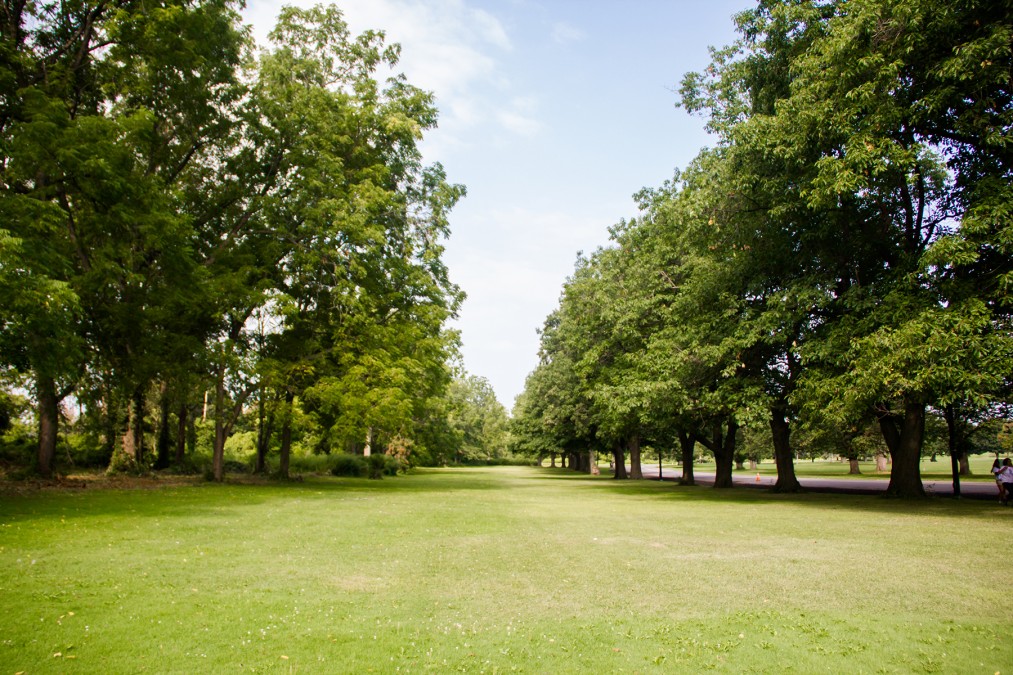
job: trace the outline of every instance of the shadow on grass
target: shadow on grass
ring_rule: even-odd
[[[455,468],[451,469],[415,469],[410,474],[380,479],[353,478],[311,475],[289,480],[251,478],[245,475],[228,475],[223,483],[205,482],[125,488],[121,485],[106,485],[98,487],[73,487],[0,493],[0,525],[42,519],[69,517],[101,518],[123,514],[154,518],[181,515],[225,515],[232,509],[260,505],[283,499],[327,500],[347,496],[371,496],[433,493],[449,494],[455,492],[504,490],[514,487],[510,480],[479,468]]]
[[[767,489],[740,486],[718,489],[708,485],[685,486],[669,480],[645,479],[614,479],[610,475],[592,476],[560,469],[541,469],[545,472],[535,479],[564,481],[611,494],[662,500],[681,500],[719,504],[738,504],[759,507],[789,504],[818,509],[843,509],[860,512],[915,514],[957,518],[1001,517],[1010,514],[1013,518],[1013,509],[1006,509],[991,501],[976,499],[956,500],[950,497],[928,497],[924,499],[909,500],[893,498],[878,494],[851,494],[810,490],[798,493],[775,493]]]

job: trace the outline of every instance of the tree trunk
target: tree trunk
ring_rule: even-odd
[[[285,397],[285,410],[283,420],[279,461],[279,468],[278,473],[281,478],[285,479],[289,479],[289,472],[291,451],[292,429],[292,406],[294,399],[294,394],[291,392],[286,392]],[[367,435],[367,444],[370,438]],[[368,456],[368,452],[366,452],[364,456]]]
[[[714,487],[720,489],[733,487],[733,481],[732,477],[735,449],[735,437],[739,426],[731,415],[724,420],[713,423],[712,432],[710,438],[700,435],[696,436],[696,440],[700,442],[711,451],[715,459],[715,474]]]
[[[691,434],[679,430],[678,434],[680,446],[682,462],[682,475],[679,481],[681,485],[695,485],[694,468],[694,457],[696,441]]]
[[[186,452],[192,456],[196,452],[197,440],[196,417],[196,405],[192,408],[188,408],[188,413],[186,423]]]
[[[265,414],[265,402],[262,394],[260,402],[259,421],[257,448],[257,453],[255,473],[262,474],[266,473],[267,469],[266,458],[269,451],[271,438],[273,434],[274,416],[273,412]]]
[[[775,462],[777,470],[777,479],[772,489],[774,493],[796,493],[801,492],[802,488],[795,474],[793,460],[793,455],[790,444],[790,424],[785,413],[785,406],[773,406],[771,410],[770,425],[773,441]]]
[[[884,473],[889,469],[889,464],[887,455],[877,453],[875,457],[876,463],[876,469],[877,473]]]
[[[126,427],[122,437],[122,446],[123,452],[134,460],[137,470],[142,470],[144,458],[143,431],[145,398],[143,392],[143,387],[139,385],[135,390],[128,404]]]
[[[905,397],[903,416],[882,411],[879,419],[881,430],[890,452],[892,462],[890,480],[886,493],[889,496],[904,498],[922,498],[926,496],[920,476],[920,462],[925,420],[925,404],[911,397]]]
[[[626,471],[625,462],[625,454],[622,443],[616,442],[613,447],[614,469],[614,479],[627,479],[628,475]]]
[[[643,478],[641,456],[640,438],[638,434],[634,434],[628,438],[628,446],[630,457],[630,478],[639,480]]]
[[[181,404],[177,414],[178,417],[175,462],[177,466],[181,466],[184,460],[185,456],[188,427],[188,407],[185,402]]]
[[[848,457],[849,465],[849,475],[860,475],[861,473],[858,457],[854,456]]]
[[[156,443],[156,454],[155,469],[164,469],[168,467],[170,463],[170,454],[169,450],[171,443],[170,425],[169,421],[170,413],[170,398],[168,394],[168,384],[164,381],[160,384],[159,413],[159,430]]]
[[[557,453],[553,452],[551,453],[550,454],[550,468],[556,468],[556,459]]]
[[[52,477],[54,459],[58,433],[59,415],[59,400],[55,383],[51,378],[40,376],[36,378],[36,393],[38,405],[39,431],[39,438],[37,456],[37,470],[40,476],[47,478]]]
[[[948,429],[948,448],[951,460],[951,465],[953,496],[958,499],[961,495],[960,476],[960,466],[959,457],[961,453],[960,449],[959,430],[959,423],[957,419],[957,413],[954,405],[950,404],[944,408],[944,416]]]
[[[226,439],[224,401],[225,396],[224,387],[224,364],[219,369],[216,382],[214,418],[215,434],[213,450],[213,459],[212,468],[214,480],[221,483],[224,479],[224,445]],[[207,395],[205,391],[205,399],[204,414],[206,418],[207,404]]]

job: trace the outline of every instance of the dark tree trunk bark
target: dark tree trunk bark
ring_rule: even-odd
[[[691,434],[679,430],[678,435],[680,445],[682,466],[682,475],[679,481],[681,485],[695,485],[694,468],[694,457],[696,441]]]
[[[226,439],[224,400],[225,396],[224,387],[224,366],[220,366],[215,389],[215,403],[214,418],[215,434],[213,450],[213,477],[216,482],[222,482],[224,478],[224,446]]]
[[[289,471],[291,450],[292,430],[291,424],[292,416],[292,406],[294,399],[294,395],[290,392],[286,392],[285,397],[285,412],[282,427],[278,475],[284,479],[289,479]]]
[[[733,481],[732,476],[733,472],[734,446],[734,429],[731,433],[731,439],[725,439],[722,443],[720,425],[715,432],[715,447],[712,451],[715,457],[715,478],[714,487],[721,489],[729,488],[733,487]],[[729,427],[738,426],[730,422]]]
[[[614,474],[613,478],[618,479],[627,479],[628,477],[625,465],[625,454],[622,443],[616,442],[613,447],[614,469]]]
[[[858,457],[854,456],[848,457],[849,465],[849,475],[860,475],[861,473]]]
[[[197,407],[189,408],[188,409],[186,437],[186,452],[192,456],[195,453],[197,444],[196,415]]]
[[[554,452],[550,453],[550,468],[556,468],[556,454],[557,453]]]
[[[785,407],[781,405],[772,407],[770,421],[773,441],[775,462],[777,470],[777,479],[772,489],[776,493],[796,493],[801,492],[802,488],[795,474],[793,460],[793,455],[790,444],[790,424],[786,416]]]
[[[177,415],[178,416],[176,445],[175,462],[178,465],[182,465],[185,457],[188,428],[188,414],[189,408],[185,402],[180,405]]]
[[[156,454],[155,469],[166,469],[170,464],[170,447],[171,443],[170,424],[170,400],[167,383],[163,382],[160,384],[159,415],[159,430],[156,445]]]
[[[259,422],[258,429],[257,452],[255,473],[262,474],[266,473],[266,457],[268,453],[273,432],[274,417],[273,413],[265,414],[266,403],[263,388],[260,394],[260,399],[258,404],[259,410],[258,418]]]
[[[882,433],[890,452],[892,462],[890,480],[886,493],[889,496],[904,498],[925,498],[926,494],[920,476],[920,461],[925,419],[925,404],[911,397],[905,397],[903,415],[891,414],[881,409],[879,420]]]
[[[961,496],[960,475],[960,463],[959,458],[961,453],[960,446],[961,446],[960,439],[959,423],[955,406],[951,404],[945,407],[944,412],[944,417],[946,421],[948,430],[948,448],[951,460],[952,483],[953,493],[954,497],[959,498]]]
[[[637,433],[628,438],[628,446],[631,466],[630,473],[630,478],[639,480],[643,479],[641,453],[640,437]]]
[[[721,489],[734,487],[732,477],[735,448],[735,436],[739,426],[731,415],[724,420],[713,423],[712,432],[710,438],[700,435],[695,438],[711,451],[715,458],[715,475],[714,488]]]
[[[143,433],[145,398],[143,392],[143,387],[139,385],[135,390],[128,404],[126,428],[122,437],[122,448],[125,454],[134,460],[137,470],[142,470],[144,458]]]
[[[55,383],[51,378],[43,377],[36,377],[36,392],[38,404],[39,432],[39,439],[37,453],[37,470],[40,476],[47,478],[52,476],[55,453],[58,434],[59,416],[59,397],[57,393]]]

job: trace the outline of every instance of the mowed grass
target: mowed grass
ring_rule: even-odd
[[[1010,535],[1013,511],[985,501],[932,500],[920,504],[847,495],[777,496],[754,490],[720,491],[647,481],[610,481],[549,468],[432,469],[386,481],[319,479],[279,486],[213,485],[145,490],[85,490],[0,497],[0,673],[256,672],[299,673],[428,672],[688,672],[1013,673]]]

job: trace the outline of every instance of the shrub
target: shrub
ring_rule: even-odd
[[[324,474],[332,471],[335,462],[342,454],[329,455],[323,454],[293,454],[290,459],[290,472],[295,471],[295,472],[315,474]]]
[[[367,464],[363,457],[347,454],[340,454],[335,457],[333,466],[330,473],[335,476],[352,477],[363,477],[367,475]]]
[[[245,462],[231,459],[225,459],[223,462],[223,472],[226,473],[241,473],[239,474],[251,473],[251,466]]]
[[[387,460],[386,459],[387,456],[383,454],[374,454],[367,457],[368,475],[369,479],[382,479],[385,472]]]
[[[384,454],[384,473],[390,476],[394,476],[407,471],[408,467],[407,461],[399,457]]]

